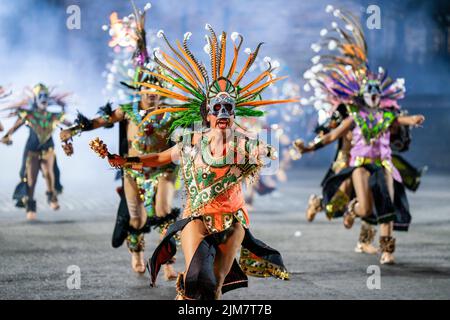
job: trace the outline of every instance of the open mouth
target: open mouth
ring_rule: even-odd
[[[216,127],[218,127],[220,129],[224,129],[228,128],[230,124],[230,120],[228,119],[218,119],[216,123]]]
[[[377,95],[372,95],[372,103],[375,103],[377,99]]]

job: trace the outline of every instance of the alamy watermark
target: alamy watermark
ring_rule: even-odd
[[[366,18],[366,25],[369,30],[377,29],[377,30],[381,29],[381,8],[377,5],[369,5],[366,10],[366,14],[370,15]]]
[[[370,275],[367,279],[366,284],[368,289],[371,290],[380,290],[381,288],[381,271],[379,266],[377,265],[370,265],[369,267],[368,265],[366,272]]]
[[[66,27],[70,30],[80,30],[81,28],[81,10],[79,6],[77,5],[71,5],[67,7],[66,12],[68,16],[66,20]]]
[[[71,275],[67,278],[66,283],[66,285],[69,290],[77,290],[81,289],[81,270],[79,266],[75,265],[71,265],[67,267],[66,273]]]

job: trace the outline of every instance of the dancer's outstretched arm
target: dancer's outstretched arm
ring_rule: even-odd
[[[171,163],[179,159],[178,145],[176,145],[162,152],[158,153],[149,154],[144,156],[138,157],[122,157],[118,155],[108,155],[108,159],[109,163],[112,167],[119,168],[131,168],[136,170],[140,170],[144,167],[160,167]]]
[[[294,142],[294,147],[296,147],[300,153],[306,153],[314,151],[319,149],[337,140],[342,137],[351,129],[353,122],[353,118],[348,117],[335,129],[331,131],[327,134],[305,146],[303,140],[298,140]]]
[[[11,129],[7,131],[7,132],[2,138],[0,141],[5,144],[7,145],[11,145],[12,143],[11,137],[14,133],[16,131],[21,127],[24,123],[23,119],[19,118],[17,120]]]
[[[425,119],[425,117],[424,116],[419,114],[420,115],[402,116],[397,117],[396,122],[401,125],[414,126],[419,126],[424,123]]]
[[[62,143],[67,141],[80,132],[85,131],[89,131],[93,130],[110,125],[110,124],[118,122],[124,120],[124,112],[119,108],[111,113],[109,119],[105,119],[105,117],[98,117],[91,120],[84,118],[83,119],[80,123],[67,129],[60,131],[60,137]]]

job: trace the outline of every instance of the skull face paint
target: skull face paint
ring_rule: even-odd
[[[235,101],[229,94],[225,92],[221,92],[209,102],[209,114],[213,115],[219,119],[230,119],[235,113]]]
[[[379,81],[373,80],[369,80],[365,86],[364,89],[363,95],[364,101],[367,106],[371,108],[376,108],[379,106],[381,98],[381,90]]]
[[[47,108],[49,101],[49,92],[48,88],[44,85],[42,84],[38,84],[33,88],[33,92],[35,97],[35,102],[38,109],[44,110]]]
[[[223,77],[216,79],[210,87],[208,92],[207,119],[211,128],[215,128],[224,129],[229,128],[233,125],[235,113],[237,96],[236,89],[230,81]]]

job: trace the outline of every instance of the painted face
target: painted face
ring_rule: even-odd
[[[235,101],[228,93],[224,92],[220,92],[213,98],[211,100],[208,107],[208,117],[210,124],[211,128],[226,129],[231,127],[233,123],[234,119],[235,111]]]
[[[33,87],[34,99],[36,105],[38,109],[44,110],[48,107],[49,101],[49,92],[48,88],[44,85],[40,83]]]
[[[36,97],[36,104],[39,109],[44,110],[46,109],[48,105],[49,97],[48,92],[42,91],[40,91]]]
[[[364,101],[368,107],[373,108],[377,108],[379,105],[381,97],[381,92],[380,85],[378,81],[370,80],[365,86],[363,95]]]
[[[219,119],[228,119],[234,116],[235,110],[235,103],[234,99],[230,97],[228,93],[223,92],[220,93],[210,101],[209,108],[209,114],[213,115]]]

